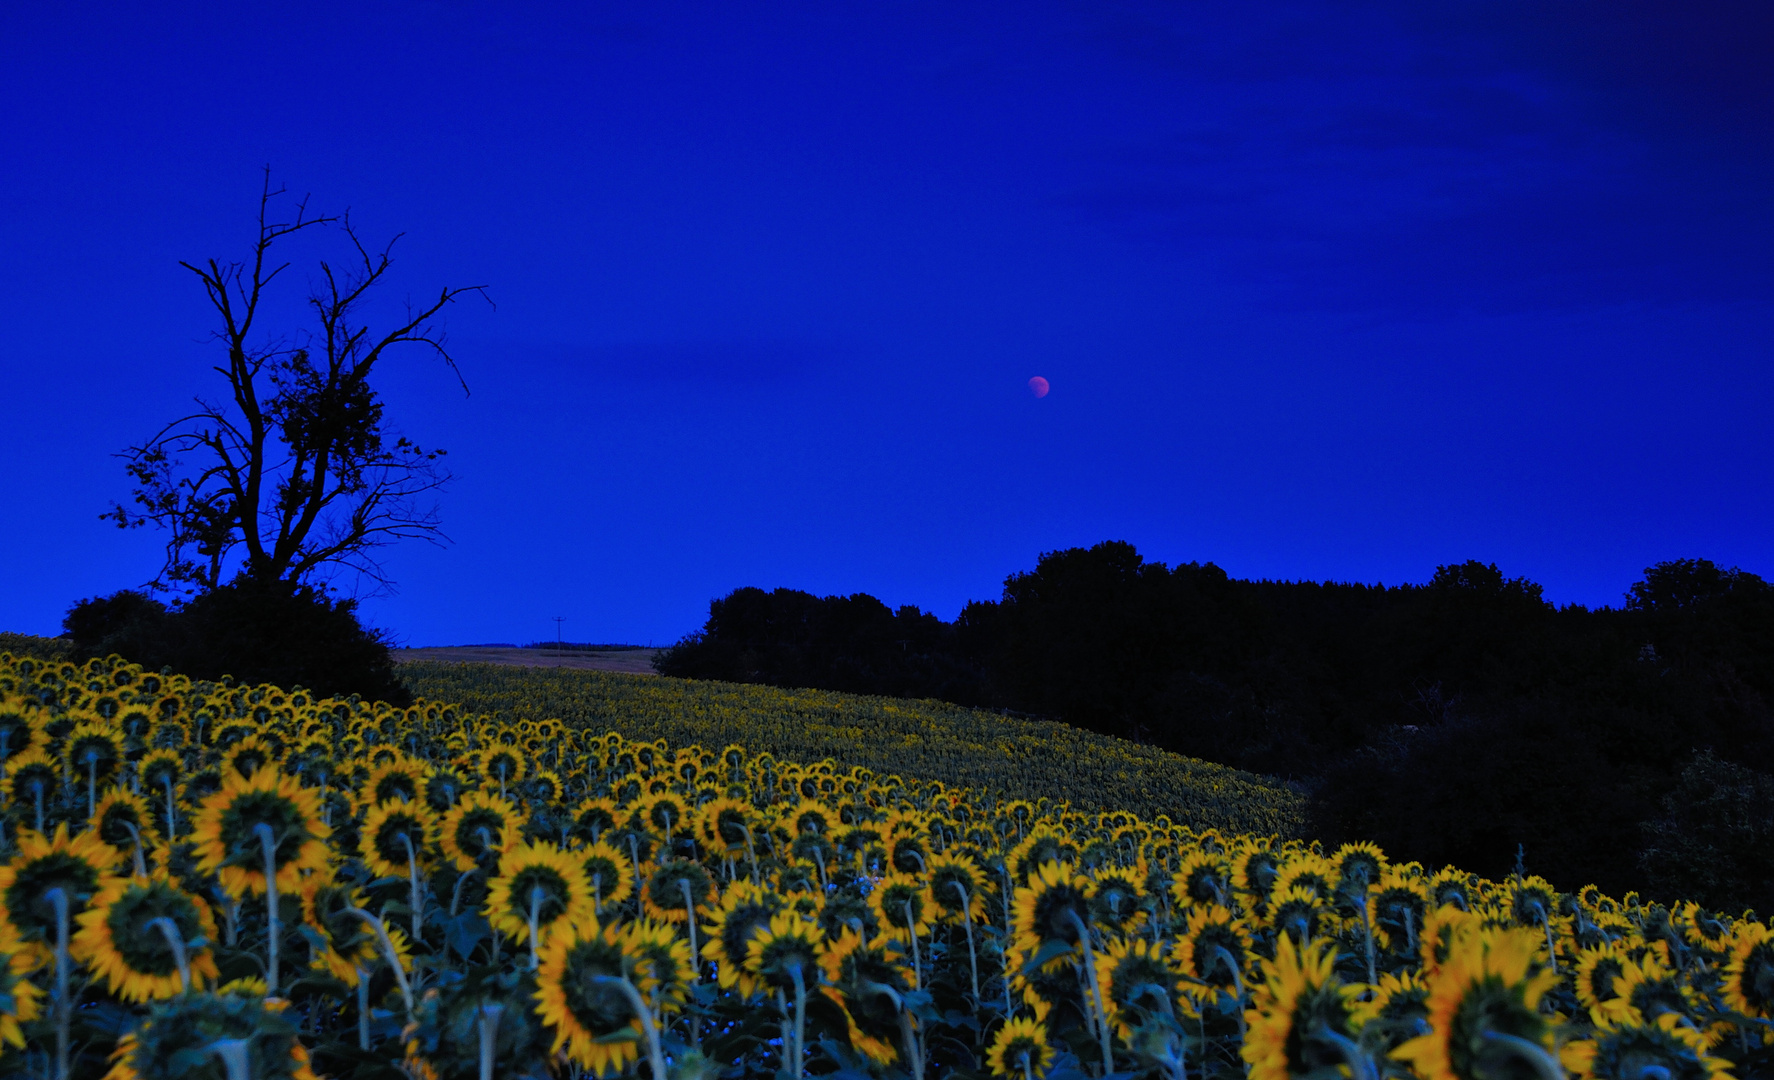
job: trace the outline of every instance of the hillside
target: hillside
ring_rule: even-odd
[[[827,757],[879,771],[977,788],[998,797],[1063,799],[1082,809],[1126,809],[1149,818],[1162,814],[1192,826],[1296,836],[1304,829],[1306,800],[1300,793],[1272,779],[1051,722],[1031,721],[943,703],[570,669],[414,662],[401,665],[401,674],[418,698],[456,703],[469,712],[496,715],[507,721],[556,717],[573,726],[616,728],[629,737],[717,748],[731,742],[793,760],[816,761]]]

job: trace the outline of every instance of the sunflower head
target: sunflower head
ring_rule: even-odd
[[[958,923],[969,916],[975,922],[990,921],[990,882],[975,859],[952,848],[930,858],[929,881],[932,901],[945,922]]]
[[[330,828],[321,820],[319,794],[276,769],[267,767],[248,778],[235,774],[228,777],[221,790],[205,799],[197,818],[194,837],[199,870],[216,873],[224,889],[234,896],[266,891],[265,860],[262,826],[268,827],[277,887],[283,893],[298,890],[303,872],[323,869],[327,863]]]
[[[1774,933],[1763,923],[1746,921],[1736,925],[1723,987],[1724,998],[1729,1007],[1745,1015],[1766,1019],[1774,1018]]]
[[[1249,961],[1252,938],[1243,920],[1239,919],[1226,907],[1215,905],[1194,910],[1190,914],[1184,932],[1178,937],[1174,962],[1180,969],[1206,987],[1218,990],[1234,990]]]
[[[884,932],[896,940],[905,941],[912,935],[924,936],[929,933],[931,916],[935,908],[927,883],[922,879],[909,874],[893,873],[876,883],[869,895],[869,901]]]
[[[699,861],[674,857],[658,867],[644,879],[642,898],[646,914],[657,920],[673,923],[686,923],[693,911],[697,917],[708,915],[718,900],[716,881]]]
[[[716,964],[718,984],[724,988],[738,987],[743,996],[750,997],[759,991],[761,984],[746,966],[751,938],[768,929],[772,918],[785,908],[781,894],[740,880],[727,889],[706,930],[708,936],[702,947],[702,955]]]
[[[159,839],[159,830],[155,824],[155,816],[144,797],[122,788],[112,788],[99,802],[89,822],[90,827],[115,853],[115,861],[128,860],[138,842],[146,849],[154,847]]]
[[[1045,1076],[1053,1062],[1054,1052],[1048,1041],[1048,1032],[1043,1024],[1031,1018],[1023,1017],[1009,1020],[996,1034],[987,1053],[987,1062],[993,1076],[1016,1078]]]
[[[226,986],[221,991],[176,996],[152,1007],[134,1032],[119,1043],[113,1075],[142,1080],[225,1080],[227,1069],[211,1049],[220,1041],[237,1040],[244,1045],[249,1075],[262,1080],[315,1080],[306,1051],[298,1039],[298,1023],[270,1001],[264,999],[262,982],[255,993],[231,993]]]
[[[92,830],[71,838],[64,823],[48,838],[27,830],[19,833],[18,851],[9,863],[0,867],[0,912],[5,916],[0,936],[15,938],[37,958],[47,958],[52,952],[58,935],[56,889],[64,896],[71,925],[101,886],[101,879],[112,863],[114,852]]]
[[[772,917],[768,926],[752,936],[747,945],[746,969],[767,985],[791,992],[798,983],[804,987],[815,984],[821,971],[820,960],[825,937],[820,924],[783,911]]]
[[[1399,1046],[1394,1056],[1412,1064],[1421,1076],[1433,1080],[1481,1080],[1536,1075],[1518,1048],[1522,1042],[1549,1051],[1553,1029],[1539,1009],[1541,997],[1560,979],[1540,962],[1537,952],[1544,940],[1531,930],[1485,929],[1458,937],[1441,967],[1428,977],[1430,1032]]]
[[[638,972],[653,984],[653,996],[661,1008],[670,1011],[679,1011],[689,1000],[689,988],[697,979],[697,970],[690,953],[689,943],[673,925],[642,918],[627,926],[625,948],[636,957]]]
[[[202,899],[184,892],[163,870],[148,878],[109,878],[79,918],[80,928],[73,941],[72,953],[96,975],[105,979],[111,992],[133,1003],[172,997],[184,989],[172,942],[175,937],[185,951],[191,990],[218,979],[219,973],[209,945],[216,933],[210,910]],[[159,920],[172,922],[172,936]]]
[[[568,923],[594,918],[592,894],[578,856],[547,843],[530,843],[511,848],[500,858],[499,875],[490,883],[485,912],[494,929],[519,942],[527,938],[534,918],[539,941],[546,941],[549,934]]]
[[[1334,972],[1335,944],[1323,938],[1296,949],[1292,938],[1283,933],[1277,939],[1275,960],[1264,963],[1264,980],[1253,992],[1252,1007],[1245,1014],[1250,1029],[1240,1053],[1254,1080],[1288,1080],[1323,1070],[1340,1073],[1347,1068],[1343,1050],[1338,1047],[1359,1036],[1372,1008],[1355,1000],[1362,988],[1342,985]]]
[[[1671,1080],[1730,1080],[1730,1062],[1710,1055],[1706,1036],[1674,1014],[1666,1013],[1647,1023],[1636,1016],[1603,1025],[1592,1039],[1567,1044],[1560,1056],[1564,1065],[1581,1080],[1637,1080],[1649,1076],[1667,1077]]]
[[[1135,1027],[1147,1016],[1174,1016],[1174,1004],[1182,996],[1182,973],[1175,965],[1175,957],[1166,955],[1164,943],[1141,937],[1112,939],[1104,955],[1097,960],[1096,973],[1105,1005],[1121,1039],[1128,1042]]]
[[[1578,964],[1574,977],[1576,995],[1581,1005],[1592,1010],[1619,996],[1620,984],[1628,958],[1616,944],[1610,943],[1582,951],[1578,954]]]
[[[1097,872],[1091,893],[1090,906],[1092,920],[1103,928],[1123,934],[1135,932],[1146,920],[1149,900],[1141,875],[1136,868],[1111,867]]]
[[[1034,945],[1030,952],[1038,950],[1041,943],[1053,941],[1075,944],[1079,939],[1079,926],[1088,927],[1091,917],[1091,881],[1075,872],[1069,864],[1050,862],[1041,865],[1029,875],[1029,886],[1017,889],[1014,901],[1014,933],[1019,946]]]
[[[476,791],[465,794],[446,815],[439,829],[439,840],[444,853],[454,860],[457,869],[464,872],[474,869],[483,861],[494,863],[503,852],[519,841],[526,817],[513,803],[492,793]]]
[[[371,808],[361,829],[359,845],[365,864],[376,877],[407,877],[415,868],[423,870],[429,863],[436,831],[436,822],[428,805],[419,800],[397,801],[377,803]]]
[[[603,1077],[618,1073],[640,1057],[641,1020],[620,983],[626,979],[643,995],[654,988],[632,941],[614,925],[602,926],[593,919],[569,924],[548,940],[537,974],[536,1012],[554,1035],[552,1051]]]

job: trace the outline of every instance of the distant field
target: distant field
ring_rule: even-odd
[[[444,663],[416,658],[403,663],[402,676],[420,697],[514,720],[556,717],[576,726],[717,749],[731,743],[807,763],[829,757],[848,765],[975,788],[1000,798],[1061,798],[1087,810],[1128,809],[1148,818],[1163,814],[1192,826],[1297,836],[1305,830],[1305,796],[1274,779],[1049,722],[1024,720],[943,703],[662,677],[534,664]]]
[[[500,646],[458,646],[402,649],[392,650],[394,661],[401,664],[418,662],[477,663],[525,667],[563,668],[617,672],[652,676],[656,674],[651,665],[651,658],[662,650],[655,648],[608,650],[559,650]]]

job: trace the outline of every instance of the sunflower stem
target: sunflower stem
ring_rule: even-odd
[[[36,831],[41,834],[44,829],[43,784],[40,779],[32,782],[32,786],[35,802],[35,815]]]
[[[369,972],[360,966],[356,966],[357,978],[356,992],[358,1008],[358,1032],[360,1049],[367,1051],[370,1047]]]
[[[609,985],[619,989],[629,1001],[631,1007],[642,1024],[649,1050],[650,1062],[653,1072],[653,1080],[668,1080],[658,1032],[646,1003],[631,981],[626,977],[600,975],[592,977],[590,981],[595,985]]]
[[[130,832],[133,842],[133,865],[135,876],[145,878],[147,874],[144,861],[142,841],[138,830],[134,824],[127,822],[119,822]]]
[[[186,947],[176,923],[170,917],[162,916],[149,921],[146,925],[158,929],[165,939],[172,954],[180,976],[181,992],[188,992],[191,987],[191,978]]]
[[[544,891],[540,885],[535,885],[531,890],[528,920],[529,946],[532,971],[539,969],[538,938],[539,909],[544,897]]]
[[[1369,910],[1369,898],[1364,894],[1360,907],[1362,917],[1368,981],[1369,987],[1377,987],[1376,963],[1373,936],[1373,928]]]
[[[1560,1063],[1536,1043],[1524,1038],[1487,1029],[1480,1036],[1485,1042],[1511,1053],[1529,1065],[1540,1080],[1565,1080],[1565,1073]]]
[[[208,1051],[222,1060],[228,1080],[251,1080],[249,1061],[249,1041],[244,1038],[217,1039],[207,1047]]]
[[[259,840],[264,856],[267,899],[268,928],[267,957],[267,997],[277,996],[279,982],[279,945],[280,929],[276,880],[276,840],[269,824],[262,822],[255,824],[253,831]]]
[[[1214,953],[1215,959],[1226,966],[1232,978],[1238,1001],[1238,1006],[1234,1011],[1238,1024],[1240,1041],[1242,1045],[1247,1033],[1247,1024],[1244,1018],[1243,1009],[1245,992],[1239,963],[1229,950],[1222,946],[1215,946]]]
[[[902,904],[907,922],[907,930],[914,962],[914,989],[921,989],[921,962],[917,931],[909,898]]]
[[[412,928],[413,939],[416,944],[421,941],[422,921],[422,891],[421,879],[417,872],[416,852],[410,836],[403,831],[399,835],[407,850],[409,862],[410,902],[412,910]]]
[[[1108,1019],[1096,973],[1094,950],[1091,944],[1089,929],[1075,910],[1068,908],[1065,913],[1079,935],[1079,944],[1084,954],[1086,975],[1099,1028],[1098,1031],[1105,1077],[1114,1072],[1112,1044],[1110,1038]]]
[[[913,1026],[910,1014],[902,1005],[898,1014],[904,1052],[912,1067],[914,1080],[923,1080],[924,1074],[923,1058]]]
[[[686,878],[680,877],[678,883],[684,899],[692,963],[700,978],[700,968],[696,926],[696,917],[693,896],[689,883]]]
[[[171,775],[166,773],[163,777],[163,786],[165,791],[166,799],[167,840],[170,845],[176,836],[175,821],[175,800]]]
[[[747,842],[746,848],[751,872],[751,881],[754,886],[758,883],[758,866],[755,853],[755,841],[748,823],[740,822]]]
[[[351,906],[347,906],[342,909],[344,913],[359,918],[374,930],[390,965],[397,983],[402,993],[408,1019],[412,1020],[413,1002],[411,988],[397,952],[382,920],[376,916],[362,909]]]
[[[85,758],[88,769],[89,819],[96,811],[96,765],[98,758],[96,751],[88,751]]]
[[[69,1052],[71,1017],[71,1005],[69,983],[70,962],[68,952],[69,897],[63,888],[57,887],[48,891],[47,896],[54,909],[56,923],[54,1020],[56,1028],[56,1080],[67,1080],[70,1075]]]
[[[493,1080],[493,1070],[496,1047],[497,1030],[504,1006],[497,1004],[481,1004],[477,1011],[477,1022],[479,1041],[479,1080]]]
[[[792,1046],[792,1051],[794,1062],[792,1075],[799,1080],[804,1071],[804,1037],[806,994],[805,982],[800,964],[797,960],[789,965],[788,970],[794,982],[795,995],[794,1002],[794,1032]]]
[[[963,925],[969,953],[973,997],[976,1004],[980,1002],[980,995],[976,951],[971,926],[970,900],[966,888],[957,880],[950,883],[960,894],[964,916]]]
[[[1319,1024],[1311,1033],[1310,1037],[1334,1047],[1344,1059],[1350,1068],[1351,1080],[1377,1080],[1373,1062],[1353,1040],[1331,1029],[1323,1024]]]
[[[634,893],[638,905],[641,898],[642,888],[640,865],[638,854],[638,841],[636,836],[632,831],[626,836],[631,853],[631,865],[634,871],[635,883]]]

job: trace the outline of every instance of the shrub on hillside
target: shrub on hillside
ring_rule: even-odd
[[[243,577],[171,609],[139,592],[125,591],[76,603],[64,620],[64,628],[78,659],[115,654],[152,668],[169,666],[203,680],[229,675],[239,683],[302,686],[321,696],[359,695],[363,699],[405,704],[411,696],[395,674],[386,639],[359,621],[354,600],[333,598],[318,588],[284,581],[261,582]]]

